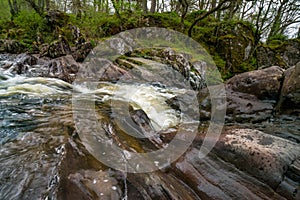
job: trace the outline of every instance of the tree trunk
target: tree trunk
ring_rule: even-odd
[[[210,10],[204,14],[197,17],[190,27],[188,31],[188,36],[191,37],[192,35],[192,31],[194,26],[200,21],[207,17],[211,14],[215,12],[220,10],[224,10],[229,8],[229,6],[222,6],[227,2],[231,1],[229,0],[224,0],[220,2],[215,8]]]
[[[49,11],[50,9],[50,0],[45,0],[46,7],[46,11]]]
[[[150,13],[154,13],[156,9],[156,0],[151,0],[151,4]]]
[[[181,28],[183,32],[184,29],[184,20],[186,15],[188,11],[188,4],[187,0],[179,0],[179,1],[181,4],[182,9],[180,10],[182,10],[181,17]]]
[[[118,2],[115,1],[117,0],[112,0],[113,8],[114,6],[116,16],[120,19],[121,19],[121,15],[120,15]]]
[[[148,11],[147,4],[147,0],[142,0],[142,6],[144,13],[147,13]]]
[[[14,0],[12,3],[11,0],[8,0],[8,2],[10,9],[11,16],[11,20],[12,22],[14,18],[18,13],[18,8],[16,4],[16,0]]]

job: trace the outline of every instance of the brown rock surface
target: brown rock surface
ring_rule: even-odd
[[[244,93],[255,95],[258,99],[265,100],[277,100],[279,96],[280,89],[283,76],[283,71],[280,67],[276,66],[274,66],[265,69],[248,72],[237,75],[228,80],[226,83],[227,86],[234,91]]]
[[[293,67],[288,69],[284,74],[285,75],[283,84],[282,88],[278,105],[278,109],[282,112],[293,113],[300,113],[300,62],[295,66]]]

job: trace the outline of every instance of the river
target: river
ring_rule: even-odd
[[[15,55],[1,54],[0,59],[0,162],[0,199],[241,199],[284,199],[284,195],[274,192],[274,188],[267,183],[244,171],[213,153],[203,159],[199,159],[198,152],[202,142],[201,138],[197,136],[186,140],[191,142],[183,143],[184,147],[180,148],[181,142],[175,144],[169,151],[169,156],[163,156],[158,160],[146,160],[136,159],[132,163],[124,160],[137,155],[129,152],[142,153],[166,147],[180,129],[186,137],[196,131],[206,130],[208,123],[197,121],[197,117],[191,109],[195,107],[194,101],[184,98],[180,102],[180,97],[191,92],[192,88],[182,89],[166,84],[161,84],[160,79],[150,83],[146,81],[132,81],[124,80],[117,83],[104,80],[92,88],[78,83],[71,84],[59,79],[34,76],[34,70],[29,75],[18,75],[11,71],[13,64],[18,62]],[[300,123],[296,118],[284,116],[278,119],[258,124],[233,124],[229,126],[258,129],[272,136],[278,136],[294,144],[300,144]],[[103,148],[113,143],[124,150],[107,149]],[[137,164],[141,161],[145,162],[137,170]],[[93,122],[99,123],[93,132]],[[94,119],[90,121],[91,113]],[[179,150],[185,150],[181,155]],[[121,152],[121,157],[115,156]],[[39,69],[38,65],[32,69]],[[120,115],[127,117],[121,119]]]

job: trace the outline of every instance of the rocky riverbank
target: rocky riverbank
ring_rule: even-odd
[[[175,67],[185,77],[190,77],[189,81],[193,89],[199,91],[200,115],[201,124],[197,136],[189,150],[175,162],[165,169],[146,174],[136,174],[124,173],[110,169],[98,161],[86,150],[76,132],[74,123],[68,107],[60,107],[58,111],[52,112],[48,121],[51,132],[56,132],[60,129],[65,131],[59,152],[59,161],[54,169],[55,173],[48,185],[47,192],[44,192],[44,197],[58,199],[119,199],[126,196],[130,199],[272,199],[300,199],[300,193],[299,187],[300,181],[300,122],[300,86],[299,82],[300,70],[300,63],[286,70],[276,66],[266,68],[237,75],[225,82],[227,104],[226,121],[221,136],[212,152],[203,159],[199,159],[198,154],[199,148],[203,142],[208,124],[211,116],[211,106],[209,93],[201,76],[205,73],[205,68],[198,74],[193,70],[194,64],[189,62],[186,55],[173,53],[171,49],[161,49],[163,53],[147,51],[147,56],[134,52],[118,59],[114,64],[109,65],[100,80],[115,82],[125,77],[130,78],[136,76],[128,70],[144,63],[159,62]],[[72,83],[75,79],[78,71],[82,64],[77,62],[73,55],[67,55],[56,58],[50,58],[39,55],[21,54],[17,55],[1,54],[1,68],[4,74],[19,75],[29,77],[41,77],[56,78]],[[138,144],[145,148],[166,144],[176,133],[172,132],[160,133],[159,140],[147,140],[140,143],[135,139],[125,138],[117,132],[118,128],[108,120],[101,124],[114,141],[118,142],[126,148],[129,144]],[[138,115],[131,113],[140,121],[147,124],[144,120],[148,117],[143,113]],[[46,127],[41,127],[34,131],[41,132],[45,131]],[[32,196],[33,194],[25,190],[23,197],[27,195]],[[166,102],[176,108],[173,101]],[[7,79],[6,75],[1,76],[2,81]]]

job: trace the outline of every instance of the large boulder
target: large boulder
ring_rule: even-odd
[[[237,122],[241,123],[248,122],[255,123],[265,121],[271,118],[273,111],[273,104],[269,102],[264,102],[260,100],[255,96],[247,93],[236,92],[232,90],[227,88],[226,91],[226,122]],[[200,119],[205,121],[210,119],[212,110],[211,105],[211,100],[207,89],[203,89],[199,94],[200,114]]]
[[[226,63],[225,68],[230,70],[231,73],[240,73],[250,69],[248,64],[247,67],[248,68],[242,67],[244,63],[248,63],[254,50],[254,33],[252,27],[245,23],[239,22],[235,22],[226,23],[226,22],[219,25],[216,29],[216,33],[218,36],[217,40],[214,46],[216,46],[216,51],[222,58]]]
[[[226,113],[227,117],[227,121],[233,121],[242,123],[245,122],[250,122],[255,123],[265,121],[271,118],[273,111],[273,106],[272,104],[267,102],[263,102],[253,95],[245,93],[235,92],[231,90],[227,90],[226,92],[227,102],[227,108]]]
[[[40,51],[41,55],[44,56],[51,58],[56,58],[67,55],[71,54],[71,49],[68,42],[64,36],[60,36],[58,40],[54,41],[50,44],[45,44],[41,46]]]
[[[258,46],[257,51],[257,61],[258,65],[262,68],[264,68],[276,65],[286,69],[293,66],[298,62],[300,61],[300,40],[298,39],[294,39],[283,42],[281,41],[273,41],[268,45],[264,45]]]
[[[76,73],[77,73],[79,69],[79,65],[70,54],[66,56],[61,57],[54,59],[53,59],[48,62],[43,66],[44,70],[43,76],[48,77],[58,78],[63,80],[67,82],[72,82],[74,81],[76,77]]]
[[[221,137],[214,149],[218,156],[234,164],[238,168],[247,172],[271,186],[275,190],[280,187],[284,189],[284,179],[291,178],[295,179],[296,182],[291,182],[289,188],[290,186],[289,194],[285,192],[285,196],[291,196],[291,199],[296,199],[297,189],[299,182],[295,177],[299,171],[299,169],[293,172],[291,171],[300,164],[294,162],[300,157],[300,149],[299,144],[274,136],[266,134],[260,131],[253,129],[248,129],[228,128],[221,136]],[[286,173],[290,171],[290,175]]]
[[[278,99],[282,80],[283,76],[283,71],[280,67],[276,66],[260,70],[257,70],[240,74],[233,77],[226,82],[227,87],[232,90],[238,92],[246,93],[251,94],[262,100],[271,100],[275,101]]]
[[[293,67],[288,69],[284,74],[284,80],[280,96],[279,102],[277,106],[279,107],[277,107],[280,112],[293,113],[300,113],[300,62],[298,62],[296,66]]]
[[[72,54],[72,55],[77,62],[83,62],[93,48],[92,44],[89,42],[84,42],[76,44],[75,52],[74,50]]]

